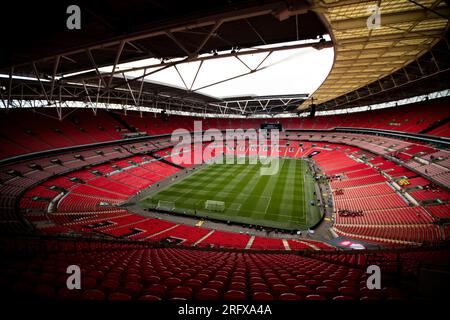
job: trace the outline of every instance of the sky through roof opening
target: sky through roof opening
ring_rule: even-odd
[[[164,69],[160,64],[160,60],[154,58],[118,65],[115,70],[123,70],[126,77],[131,78],[139,77],[144,74],[144,70],[124,72],[127,70],[144,66],[152,66],[145,70],[146,74],[162,69],[145,77],[145,81],[181,88],[218,98],[222,98],[242,96],[255,96],[301,94],[311,94],[322,84],[332,67],[334,54],[333,48],[326,48],[319,50],[310,47],[269,52],[264,52],[244,55],[221,57],[222,52],[218,52],[217,58],[203,61],[184,62]],[[265,46],[258,46],[258,48],[289,46],[306,42],[304,40]],[[111,66],[100,69],[101,72],[111,72]],[[184,58],[177,58],[165,62],[175,62]]]

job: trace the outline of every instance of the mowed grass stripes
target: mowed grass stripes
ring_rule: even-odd
[[[318,206],[310,206],[310,201],[316,199],[314,192],[314,179],[308,171],[308,166],[305,161],[297,159],[280,159],[278,174],[265,176],[260,174],[261,164],[249,164],[247,160],[245,164],[216,164],[208,165],[144,199],[141,203],[142,207],[154,208],[160,203],[165,202],[174,207],[173,211],[196,216],[269,227],[288,229],[305,229],[317,223],[321,218]],[[220,212],[205,209],[206,200],[222,201],[225,205],[224,210]]]

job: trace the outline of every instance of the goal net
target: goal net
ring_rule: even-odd
[[[205,209],[211,211],[219,212],[223,212],[225,208],[225,204],[223,201],[207,200],[205,203]]]
[[[173,201],[167,201],[159,200],[156,209],[166,210],[169,211],[173,211],[175,208],[175,202]]]

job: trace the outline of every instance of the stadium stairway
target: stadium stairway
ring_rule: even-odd
[[[154,153],[150,153],[151,156],[160,161],[181,170],[185,169],[185,167],[174,163],[175,162],[169,161],[163,157],[161,157]]]
[[[125,122],[123,118],[122,120],[122,117],[114,112],[108,112],[108,115],[116,122],[120,124],[130,132],[137,132],[136,128],[135,127],[130,125],[126,120]]]
[[[440,119],[433,123],[428,127],[425,129],[420,131],[419,133],[422,134],[427,134],[431,132],[440,127],[444,127],[447,126],[447,128],[450,121],[450,117],[448,117],[446,118]]]

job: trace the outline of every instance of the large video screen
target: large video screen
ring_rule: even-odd
[[[282,125],[279,123],[262,123],[261,125],[261,129],[271,130],[276,129],[278,129],[280,132],[282,129]]]

